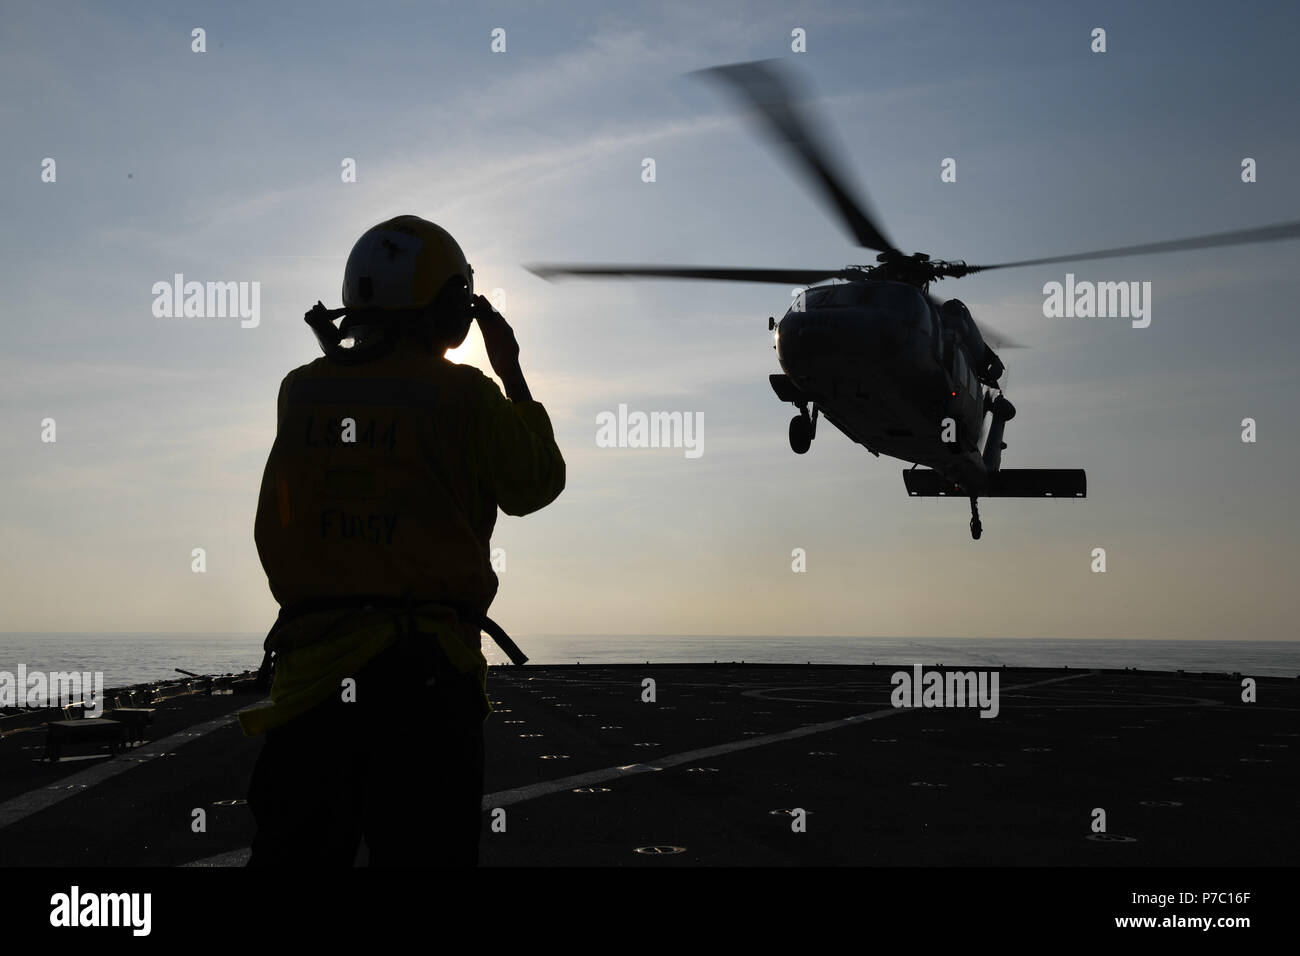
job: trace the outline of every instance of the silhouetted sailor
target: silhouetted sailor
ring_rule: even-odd
[[[441,227],[410,215],[375,225],[357,241],[346,264],[341,311],[318,305],[306,316],[327,355],[290,372],[280,385],[277,434],[263,477],[255,527],[256,546],[281,613],[266,642],[272,705],[239,715],[246,734],[268,737],[254,770],[249,799],[258,827],[249,865],[352,865],[363,836],[372,866],[476,864],[483,780],[483,720],[490,711],[479,631],[486,628],[516,658],[519,650],[485,616],[498,588],[488,544],[498,511],[525,515],[553,502],[565,485],[565,465],[544,406],[532,400],[518,361],[519,349],[510,326],[473,287],[473,272],[456,241]],[[462,342],[475,319],[505,394],[476,368],[449,362],[444,353]]]

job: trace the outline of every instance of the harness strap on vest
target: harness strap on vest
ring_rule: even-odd
[[[518,646],[498,624],[486,616],[481,614],[469,619],[471,623],[477,625],[482,632],[486,633],[509,658],[514,665],[520,666],[527,662],[528,658]]]
[[[399,632],[412,632],[414,612],[420,607],[432,604],[450,608],[459,618],[488,635],[516,666],[521,666],[529,659],[503,629],[484,614],[463,606],[441,602],[427,602],[421,605],[414,605],[409,598],[350,596],[309,600],[281,609],[264,642],[264,656],[258,671],[257,684],[260,691],[269,692],[274,668],[273,657],[274,653],[270,646],[273,637],[281,627],[296,618],[306,614],[336,610],[350,610],[357,612],[368,608],[392,610],[402,612]],[[345,615],[329,629],[334,630],[354,615]]]

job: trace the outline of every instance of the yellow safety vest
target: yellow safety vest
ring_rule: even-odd
[[[499,584],[490,562],[490,540],[498,507],[509,515],[526,515],[554,501],[565,485],[565,464],[544,407],[534,401],[512,402],[480,370],[411,348],[400,348],[372,362],[346,367],[323,357],[286,375],[279,390],[277,435],[263,475],[254,535],[272,594],[284,609],[329,599],[372,597],[401,599],[419,608],[417,630],[438,641],[457,670],[487,676],[477,628],[460,623],[453,607],[485,615]],[[393,613],[332,610],[296,616],[272,635],[268,649],[277,651],[271,707],[239,714],[245,733],[253,735],[280,725],[340,690],[341,681],[398,638]]]

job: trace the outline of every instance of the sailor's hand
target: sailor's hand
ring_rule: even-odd
[[[331,321],[338,315],[346,311],[342,309],[334,310],[327,309],[320,300],[303,316],[309,325],[322,320]]]
[[[475,295],[472,300],[471,313],[479,325],[489,360],[494,371],[503,382],[508,382],[515,378],[522,378],[519,362],[519,346],[513,331],[499,311],[495,310],[487,298],[481,295]]]

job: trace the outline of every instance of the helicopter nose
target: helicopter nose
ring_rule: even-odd
[[[900,342],[898,323],[887,313],[871,310],[824,310],[788,313],[778,325],[778,353],[781,360],[799,361],[834,357],[860,362],[876,360],[896,352]]]

